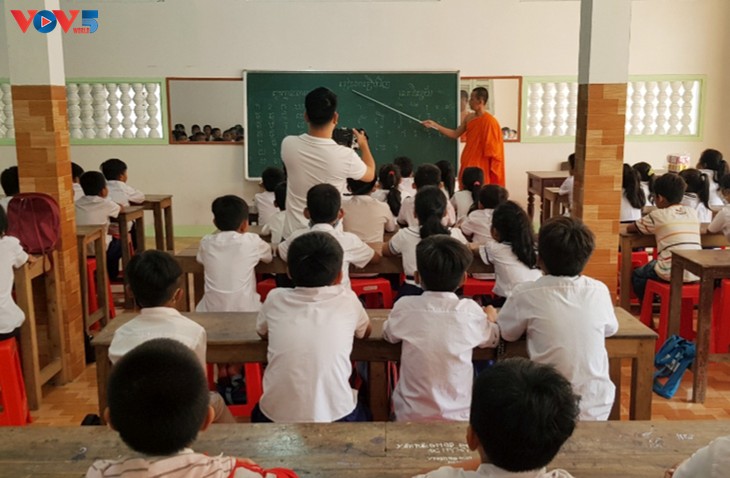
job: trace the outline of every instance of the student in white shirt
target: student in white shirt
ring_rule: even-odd
[[[465,237],[475,243],[484,244],[491,239],[491,230],[492,216],[495,208],[508,200],[509,194],[507,190],[501,186],[496,184],[490,184],[482,187],[479,193],[479,202],[478,209],[473,210],[462,223],[460,228]]]
[[[4,209],[0,207],[0,341],[17,336],[19,329],[25,318],[23,311],[13,302],[12,293],[14,281],[14,270],[20,267],[29,260],[29,256],[22,248],[18,239],[14,237],[6,235],[8,224],[7,216]]]
[[[131,203],[139,204],[143,203],[145,199],[144,193],[132,187],[127,184],[128,176],[128,169],[126,163],[116,158],[105,160],[100,166],[108,185],[109,190],[109,194],[112,200],[124,207],[130,206]]]
[[[286,240],[279,244],[277,251],[282,260],[288,261],[288,250],[291,243],[295,238],[310,231],[317,231],[326,232],[333,236],[340,244],[344,252],[344,257],[342,263],[342,285],[350,288],[349,267],[351,263],[360,268],[364,267],[369,263],[376,263],[380,261],[381,255],[352,233],[339,231],[336,226],[342,218],[343,214],[341,207],[341,196],[335,187],[329,184],[320,184],[312,187],[308,192],[306,200],[307,206],[304,211],[304,215],[310,220],[310,228],[297,230]]]
[[[440,160],[435,163],[435,166],[437,166],[441,172],[441,180],[443,189],[446,194],[448,200],[450,201],[454,194],[455,188],[455,184],[456,180],[453,165],[451,161],[445,160]]]
[[[721,180],[725,175],[730,174],[730,169],[721,152],[714,149],[706,149],[701,155],[696,168],[708,175],[709,189],[709,202],[710,206],[721,206],[725,204],[724,198],[719,192],[718,188]]]
[[[667,470],[664,478],[724,478],[728,476],[728,470],[730,470],[730,436],[723,436],[714,440],[708,445],[696,451],[692,456],[681,463],[674,469]]]
[[[499,341],[499,328],[495,323],[489,322],[482,308],[471,299],[461,299],[454,293],[463,283],[473,255],[466,246],[446,235],[435,235],[419,241],[416,251],[417,268],[416,278],[424,290],[423,295],[406,297],[396,302],[384,326],[383,338],[392,343],[403,342],[400,376],[393,394],[394,413],[397,421],[467,421],[469,417],[470,394],[473,375],[472,354],[474,347],[496,347]]]
[[[122,256],[121,241],[109,234],[109,218],[116,218],[121,210],[121,206],[110,199],[106,181],[102,173],[95,171],[88,171],[81,176],[80,183],[85,195],[75,202],[76,224],[80,226],[87,225],[101,225],[105,228],[107,249],[107,269],[110,280],[117,280],[119,273],[119,262]]]
[[[559,195],[568,195],[569,201],[569,212],[573,207],[573,191],[574,185],[575,163],[575,154],[573,153],[568,156],[569,170],[569,176],[561,185],[559,189]]]
[[[472,210],[476,208],[479,202],[479,193],[484,183],[484,173],[482,169],[478,167],[469,167],[464,169],[462,179],[461,190],[454,193],[451,199],[451,203],[456,212],[457,220],[457,224],[463,221]]]
[[[398,189],[401,182],[400,170],[395,164],[386,164],[380,168],[378,176],[379,185],[379,189],[373,191],[372,196],[379,201],[387,203],[393,216],[398,217],[401,208],[402,198],[407,197]]]
[[[261,337],[268,340],[267,367],[263,384],[263,396],[253,411],[251,418],[253,422],[282,422],[286,423],[352,421],[364,421],[368,415],[357,401],[357,392],[350,387],[349,380],[352,369],[350,358],[354,337],[365,338],[370,335],[370,322],[366,312],[354,292],[341,284],[342,276],[343,250],[338,241],[330,234],[315,231],[302,234],[291,241],[289,252],[288,271],[296,287],[272,289],[258,315],[256,330]]]
[[[395,157],[393,162],[400,170],[401,179],[399,186],[403,200],[407,197],[415,196],[416,190],[414,186],[413,167],[413,163],[411,159],[405,156]]]
[[[708,232],[715,233],[722,232],[730,242],[730,174],[726,174],[720,181],[719,186],[719,191],[724,200],[728,203],[716,214],[708,228]]]
[[[416,193],[423,187],[431,186],[435,186],[439,188],[447,201],[446,208],[446,214],[442,219],[443,225],[449,227],[456,223],[456,213],[450,202],[446,192],[442,190],[441,173],[439,168],[431,164],[424,164],[418,167],[414,176],[413,188]],[[418,225],[418,220],[415,211],[415,197],[407,197],[403,199],[397,221],[401,227],[413,227]]]
[[[19,175],[17,166],[11,166],[3,171],[0,175],[0,184],[6,196],[0,199],[0,204],[5,210],[7,212],[8,205],[13,196],[19,193]]]
[[[84,196],[83,190],[80,184],[80,178],[84,171],[82,167],[77,164],[72,162],[71,164],[72,176],[72,184],[74,196],[74,202]]]
[[[466,245],[466,239],[458,228],[449,229],[443,225],[442,220],[446,211],[447,201],[442,191],[437,186],[426,186],[419,189],[415,199],[415,210],[418,221],[417,225],[401,229],[392,237],[388,243],[383,244],[382,254],[386,256],[402,255],[405,281],[398,290],[397,300],[401,297],[411,295],[420,295],[423,291],[414,278],[417,267],[416,260],[416,247],[421,240],[436,234],[450,235]]]
[[[343,202],[342,207],[344,216],[342,220],[344,231],[353,233],[363,241],[367,243],[383,242],[384,232],[394,232],[397,228],[395,219],[388,205],[373,198],[370,194],[375,186],[376,181],[366,182],[358,180],[348,179],[349,199]]]
[[[213,220],[218,232],[202,237],[196,259],[204,267],[205,283],[204,295],[196,307],[196,312],[257,312],[261,306],[260,297],[256,290],[255,266],[260,262],[271,262],[272,258],[271,246],[257,234],[246,232],[248,228],[248,206],[244,200],[234,195],[226,195],[215,199],[212,204]]]
[[[686,189],[681,204],[697,211],[698,220],[702,223],[711,223],[713,214],[709,204],[710,192],[710,179],[708,175],[694,168],[689,168],[680,172],[679,175],[684,181],[686,185]]]
[[[620,209],[620,222],[633,222],[640,219],[642,215],[642,209],[646,203],[646,197],[644,191],[641,186],[639,174],[629,165],[624,163],[623,168],[621,206]]]
[[[271,236],[271,246],[277,246],[282,240],[285,219],[286,199],[286,183],[282,182],[274,189],[274,204],[277,209],[277,211],[268,219],[267,224],[262,227],[261,232],[261,236]]]
[[[168,253],[155,250],[148,250],[132,256],[125,273],[129,288],[133,294],[137,306],[141,309],[139,315],[123,325],[116,330],[109,348],[109,360],[114,363],[139,345],[155,338],[166,338],[175,340],[183,344],[195,353],[202,370],[206,369],[207,334],[204,328],[195,322],[183,316],[174,306],[182,296],[181,282],[182,270],[176,260]],[[218,392],[210,392],[210,402],[216,413],[216,422],[234,423],[235,421]],[[174,370],[168,370],[168,374],[177,375]]]
[[[605,338],[614,335],[619,330],[612,299],[606,284],[580,274],[594,250],[594,235],[579,219],[560,216],[551,218],[541,227],[538,239],[539,261],[546,275],[535,281],[517,285],[498,314],[498,321],[503,339],[514,342],[527,333],[527,348],[530,359],[539,363],[554,365],[571,383],[576,394],[581,395],[580,420],[607,420],[615,398],[615,387],[610,378]],[[488,306],[487,313],[496,316],[496,310]]]
[[[254,201],[258,215],[258,225],[263,226],[268,224],[271,217],[279,211],[275,204],[275,189],[281,183],[286,182],[286,175],[282,169],[274,167],[267,167],[262,173],[262,178],[261,185],[264,189],[264,192],[255,193]]]
[[[504,303],[505,299],[511,296],[513,290],[518,284],[535,281],[542,276],[542,272],[536,268],[537,262],[534,236],[531,223],[527,214],[516,202],[507,201],[495,208],[491,226],[491,232],[492,238],[479,248],[480,257],[485,264],[493,264],[495,271],[495,285],[493,291],[496,297],[492,301],[492,306],[501,307]]]
[[[522,358],[511,358],[497,363],[480,374],[474,382],[469,423],[466,433],[466,441],[470,449],[479,453],[478,459],[443,467],[415,478],[571,478],[570,474],[564,470],[556,469],[549,472],[545,468],[554,458],[575,429],[579,397],[573,391],[569,382],[552,366],[535,363]]]
[[[650,206],[654,204],[653,198],[654,194],[654,182],[656,178],[655,173],[651,165],[645,162],[637,162],[632,167],[639,175],[641,187],[644,192],[646,201],[644,206]]]

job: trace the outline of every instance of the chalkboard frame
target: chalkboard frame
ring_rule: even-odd
[[[458,108],[460,96],[459,86],[460,84],[460,70],[306,70],[302,71],[290,70],[277,70],[247,69],[242,71],[243,86],[244,136],[244,175],[246,180],[253,181],[260,181],[260,176],[251,176],[249,169],[249,148],[251,144],[249,139],[248,96],[248,75],[261,73],[268,74],[342,74],[428,74],[454,75],[455,79],[454,97],[456,107],[452,125],[445,126],[459,127],[459,112]],[[455,170],[458,170],[458,165],[460,153],[458,141],[450,140],[454,142],[453,153],[451,160]],[[378,165],[383,163],[376,158]],[[306,133],[305,129],[299,133]]]

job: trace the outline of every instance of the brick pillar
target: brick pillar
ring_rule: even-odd
[[[54,197],[59,202],[61,234],[58,262],[53,266],[59,268],[60,282],[55,286],[60,290],[61,304],[48,304],[59,314],[63,327],[65,378],[75,378],[85,368],[83,332],[84,328],[81,305],[79,271],[71,173],[69,139],[62,46],[60,27],[47,34],[39,33],[32,26],[23,34],[8,10],[22,10],[24,15],[28,9],[45,10],[59,9],[59,0],[6,0],[6,30],[15,126],[16,149],[19,171],[21,192],[44,192]],[[36,311],[45,309],[41,304],[36,304]]]
[[[631,8],[631,0],[582,0],[581,13],[576,150],[576,168],[574,192],[574,215],[582,219],[596,235],[596,249],[584,273],[604,282],[615,297],[617,289],[618,240],[623,159],[624,155],[624,136]]]

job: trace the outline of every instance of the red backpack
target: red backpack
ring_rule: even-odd
[[[46,193],[20,193],[13,196],[7,207],[8,225],[7,234],[18,238],[24,250],[30,254],[47,254],[56,249],[59,240],[60,228],[59,208],[55,199]]]

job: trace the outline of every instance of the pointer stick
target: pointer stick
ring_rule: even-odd
[[[422,121],[401,111],[381,102],[355,90],[350,90],[354,93],[362,97],[375,103],[391,110],[411,120],[420,123]]]

